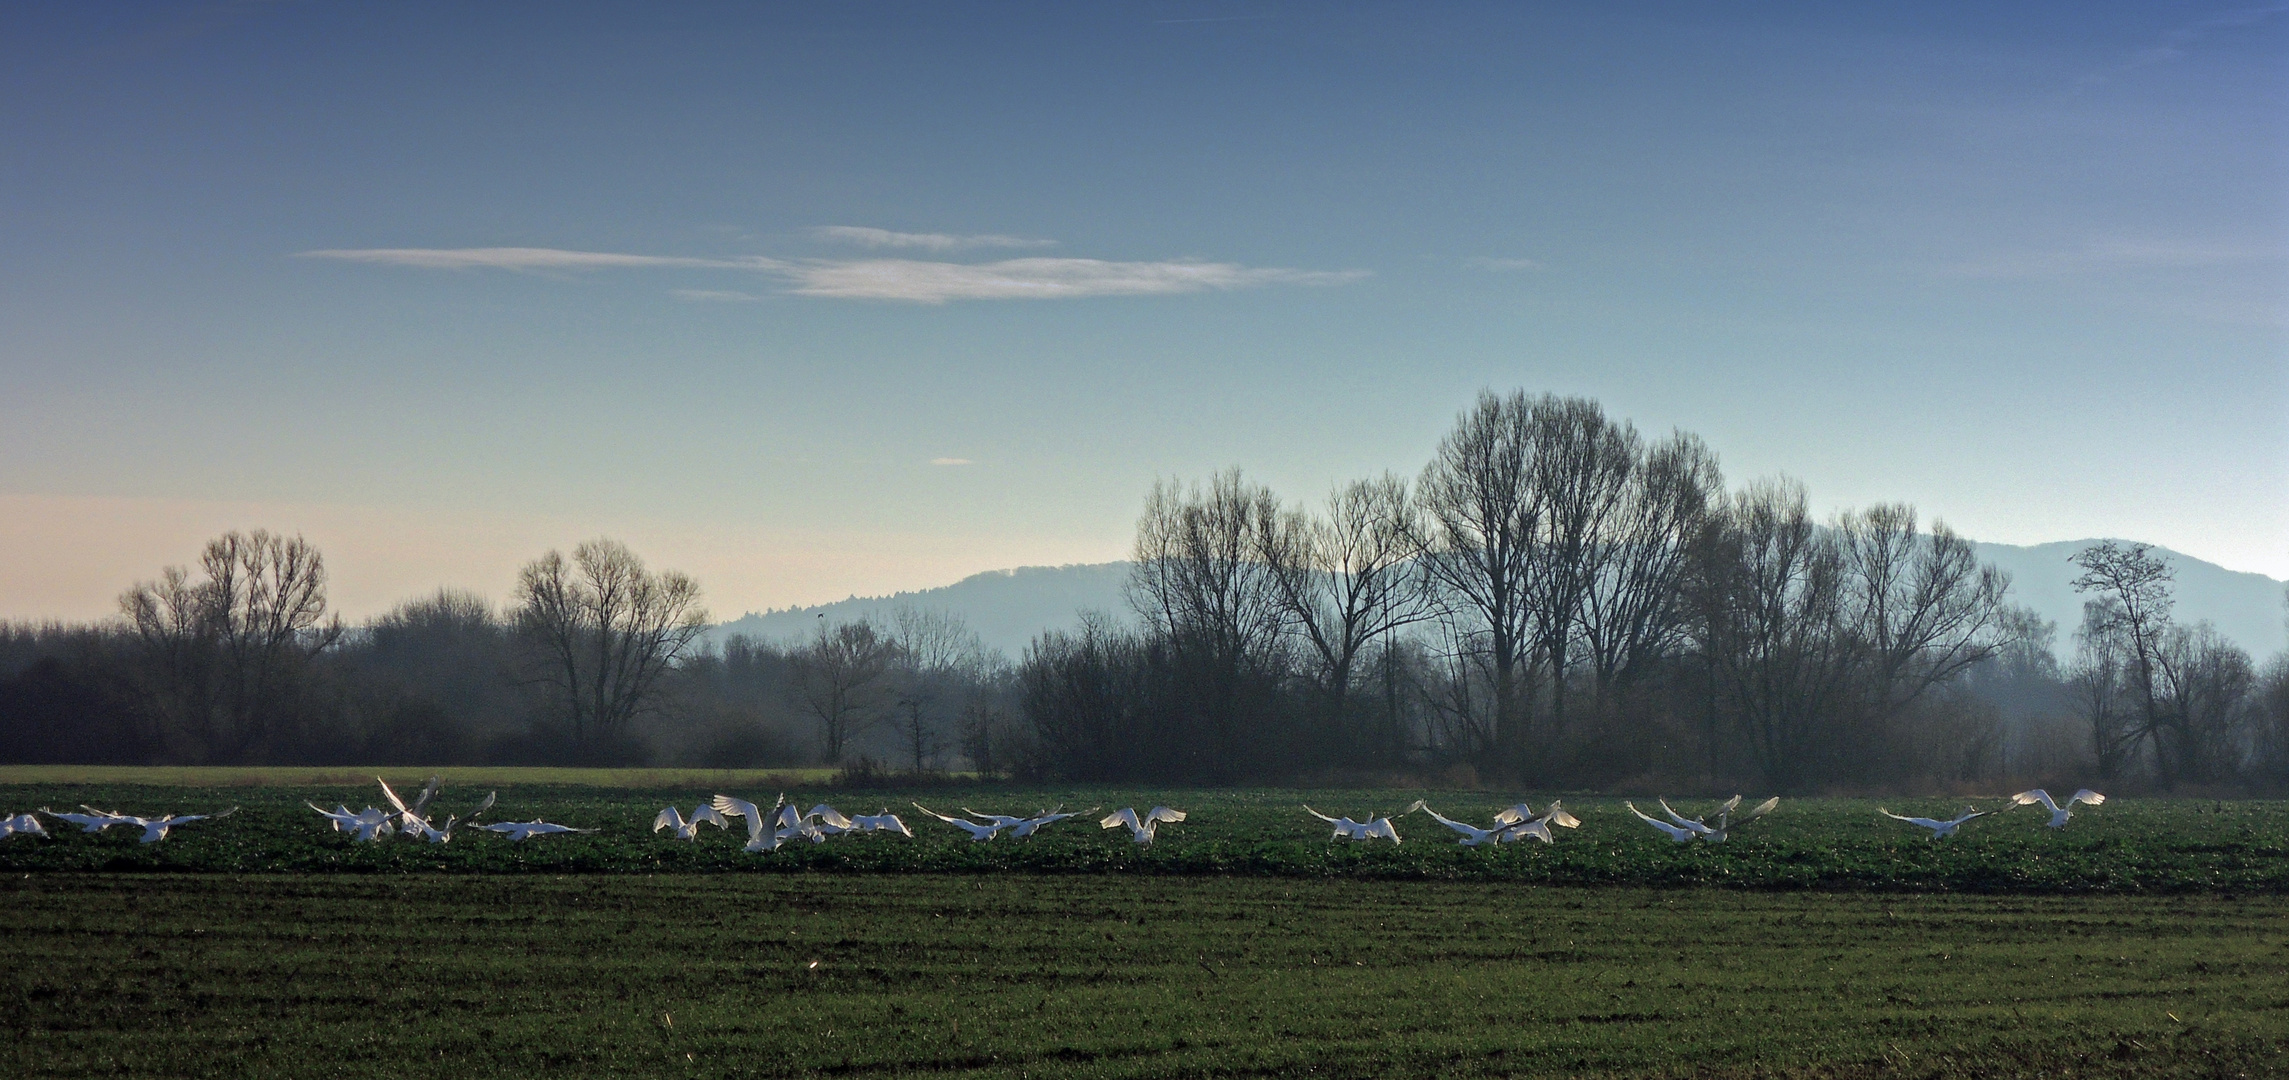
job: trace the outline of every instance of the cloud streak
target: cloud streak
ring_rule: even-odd
[[[518,271],[556,271],[622,268],[688,268],[770,270],[787,266],[783,261],[756,256],[717,258],[657,256],[520,247],[428,249],[408,248],[362,249],[322,249],[297,253],[297,257],[326,259],[433,269],[498,269]]]
[[[820,226],[809,230],[814,238],[834,242],[855,244],[874,248],[919,249],[934,251],[949,251],[970,248],[1033,248],[1054,246],[1056,241],[989,234],[968,236],[938,233],[912,233],[857,226]]]
[[[2036,278],[2122,271],[2182,269],[2274,260],[2283,257],[2277,250],[2245,245],[2104,240],[2087,244],[2080,248],[2003,253],[1958,263],[1946,268],[1949,274],[1960,277],[1994,279]]]
[[[438,270],[503,270],[519,272],[557,272],[620,269],[688,269],[745,271],[777,279],[786,293],[823,298],[899,301],[935,305],[957,300],[1040,299],[1167,295],[1276,286],[1325,286],[1342,284],[1368,276],[1366,270],[1320,271],[1257,267],[1199,260],[1137,261],[1034,257],[975,263],[896,258],[786,260],[761,256],[715,257],[660,256],[538,248],[389,249],[329,249],[300,252],[299,257]],[[762,298],[741,290],[684,288],[671,291],[680,298],[698,301],[742,301]]]

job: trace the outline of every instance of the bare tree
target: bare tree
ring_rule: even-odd
[[[1700,654],[1766,780],[1788,789],[1801,789],[1832,758],[1848,714],[1858,655],[1852,636],[1844,631],[1844,562],[1835,540],[1812,523],[1803,487],[1790,481],[1754,483],[1730,501],[1724,527],[1704,565],[1701,587]]]
[[[2090,745],[2100,781],[2109,781],[2125,775],[2151,732],[2144,704],[2134,686],[2138,667],[2122,619],[2113,609],[2113,599],[2086,601],[2084,620],[2076,635],[2077,651],[2067,679],[2076,710],[2088,728]]]
[[[570,560],[553,550],[522,568],[514,596],[516,625],[536,652],[537,682],[552,690],[575,742],[605,744],[622,737],[633,718],[654,706],[660,679],[704,632],[707,617],[696,581],[676,571],[649,573],[633,551],[617,541],[598,539],[579,544]]]
[[[1997,655],[2009,640],[2004,598],[2009,586],[2008,575],[1978,562],[1969,543],[1937,521],[1929,533],[1919,533],[1915,509],[1905,504],[1885,504],[1839,517],[1836,527],[1848,579],[1846,619],[1863,646],[1871,671],[1871,703],[1879,717],[1894,717],[1933,688],[1956,679],[1973,666]]]
[[[2250,655],[2226,639],[2205,621],[2190,627],[2173,626],[2162,645],[2166,698],[2157,756],[2168,763],[2170,782],[2210,783],[2230,778],[2242,765],[2244,727],[2252,718],[2247,704],[2259,681]]]
[[[2095,593],[2099,602],[2085,605],[2085,639],[2103,642],[2111,658],[2118,655],[2122,663],[2118,671],[2136,708],[2136,723],[2127,734],[2130,746],[2154,740],[2166,722],[2163,714],[2165,669],[2171,658],[2163,648],[2171,627],[2173,569],[2141,543],[2122,544],[2108,539],[2069,557],[2083,572],[2073,583],[2078,592]],[[2107,764],[2107,756],[2101,752],[2101,765]]]
[[[1315,665],[1311,682],[1319,702],[1319,715],[1331,735],[1349,736],[1347,702],[1358,664],[1374,642],[1430,614],[1414,537],[1420,532],[1413,520],[1415,511],[1404,480],[1389,474],[1340,486],[1330,495],[1324,515],[1314,516],[1298,509],[1284,512],[1256,537],[1290,633],[1304,642]]]
[[[802,701],[818,723],[826,761],[840,765],[851,740],[882,721],[885,701],[891,689],[888,676],[897,649],[865,619],[830,626],[821,620],[811,641],[795,654],[796,687]]]
[[[1641,465],[1632,471],[1622,506],[1600,541],[1604,546],[1582,597],[1582,637],[1600,699],[1649,669],[1653,662],[1685,642],[1689,609],[1682,601],[1695,551],[1703,542],[1724,491],[1715,455],[1695,436],[1680,432],[1648,449]]]
[[[1439,446],[1418,487],[1427,522],[1418,546],[1446,604],[1477,629],[1459,636],[1482,643],[1490,675],[1487,727],[1496,768],[1514,771],[1527,741],[1527,694],[1534,637],[1532,595],[1538,563],[1535,547],[1545,509],[1532,482],[1533,409],[1522,391],[1505,397],[1488,390],[1463,414]]]
[[[118,601],[142,652],[138,684],[165,737],[181,744],[184,754],[198,762],[237,763],[267,753],[292,752],[301,703],[298,699],[307,662],[341,640],[343,624],[326,614],[326,574],[321,554],[303,539],[256,530],[250,533],[229,532],[207,544],[200,564],[204,577],[195,581],[183,567],[169,567],[158,581],[137,584]]]
[[[978,635],[956,614],[901,605],[893,610],[889,641],[894,649],[899,736],[912,773],[921,774],[937,761],[946,746],[945,731],[965,692],[976,693],[989,665],[989,654]]]
[[[1623,513],[1631,479],[1643,452],[1642,441],[1632,427],[1609,420],[1594,400],[1546,395],[1532,402],[1530,481],[1536,493],[1533,501],[1542,508],[1533,556],[1536,565],[1528,592],[1535,638],[1551,672],[1551,733],[1564,733],[1567,721],[1567,691],[1575,641],[1588,599],[1607,572],[1611,537]]]

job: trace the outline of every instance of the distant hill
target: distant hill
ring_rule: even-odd
[[[1094,609],[1122,618],[1131,617],[1121,590],[1130,564],[1113,563],[1024,568],[979,573],[947,586],[884,597],[852,598],[828,604],[751,614],[714,627],[709,636],[717,641],[739,633],[763,640],[786,641],[810,634],[822,613],[830,623],[865,617],[881,623],[900,605],[960,614],[987,644],[1015,660],[1041,631],[1076,626],[1081,610]],[[2260,574],[2236,572],[2167,549],[2157,549],[2177,568],[2175,618],[2186,623],[2207,620],[2261,661],[2289,646],[2283,623],[2283,583]],[[2058,625],[2058,648],[2063,657],[2071,652],[2083,600],[2070,586],[2076,572],[2067,557],[2095,541],[2083,540],[2028,546],[1975,543],[1978,556],[2012,575],[2011,602],[2031,608]]]

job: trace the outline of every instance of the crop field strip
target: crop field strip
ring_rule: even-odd
[[[740,851],[742,833],[704,828],[696,842],[677,842],[648,828],[661,806],[692,806],[714,791],[702,786],[643,788],[529,784],[503,789],[493,820],[545,819],[597,832],[512,843],[466,831],[446,846],[402,840],[353,845],[304,804],[363,806],[377,799],[371,779],[361,784],[208,788],[95,784],[0,785],[0,812],[89,804],[127,812],[205,812],[241,805],[234,817],[186,826],[158,845],[140,845],[125,831],[0,840],[0,871],[592,873],[874,872],[1193,874],[1505,881],[1535,884],[2026,893],[2289,892],[2289,802],[2119,799],[2083,811],[2061,832],[2042,828],[2046,813],[2032,807],[1975,819],[1953,838],[1936,842],[1914,827],[1880,818],[1871,800],[1791,799],[1723,844],[1674,844],[1634,820],[1613,799],[1567,799],[1584,824],[1548,845],[1530,842],[1466,849],[1423,814],[1399,818],[1405,844],[1329,844],[1327,827],[1301,811],[1305,803],[1332,813],[1396,812],[1422,792],[954,788],[903,792],[790,790],[796,802],[828,801],[856,814],[886,807],[904,814],[917,835],[846,837],[756,855]],[[912,810],[914,799],[941,811],[962,807],[1021,813],[1061,804],[1071,809],[1169,803],[1191,813],[1144,849],[1086,819],[1063,822],[1030,839],[976,843]],[[1453,817],[1483,822],[1508,801],[1485,793],[1430,793],[1431,805]],[[441,813],[471,806],[490,788],[448,783],[435,804]],[[1965,800],[1886,800],[1892,810],[1948,815]],[[736,793],[768,801],[776,790],[747,788]]]
[[[305,1077],[317,1062],[343,1074],[466,1078],[500,1076],[1402,1076],[2268,1076],[2289,1068],[2289,900],[2278,896],[1998,897],[1519,887],[1511,884],[1183,877],[870,875],[9,875],[0,935],[0,1075]]]

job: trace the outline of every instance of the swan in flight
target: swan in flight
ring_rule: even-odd
[[[346,831],[354,832],[353,842],[372,842],[395,830],[394,819],[390,812],[369,806],[359,813],[351,814],[345,806],[338,805],[335,811],[326,811],[312,803],[305,802],[310,807],[329,819],[337,832]]]
[[[141,827],[145,832],[138,842],[144,844],[150,844],[165,840],[171,828],[196,821],[225,818],[235,813],[238,806],[217,813],[200,815],[169,815],[150,819],[123,815],[118,823]]]
[[[913,834],[909,827],[899,818],[884,808],[876,815],[852,815],[853,831],[866,832],[892,832],[911,838]]]
[[[2054,801],[2046,790],[2037,788],[2011,796],[2010,809],[2022,805],[2038,804],[2051,811],[2053,816],[2046,826],[2052,829],[2063,828],[2072,816],[2070,808],[2078,802],[2097,807],[2104,802],[2105,796],[2087,788],[2079,790],[2062,804]]]
[[[112,826],[125,823],[127,819],[123,816],[94,809],[83,804],[79,808],[86,813],[59,813],[42,807],[39,812],[57,820],[81,826],[84,833],[98,833]]]
[[[1932,831],[1931,840],[1938,840],[1952,836],[1962,824],[1986,813],[1967,808],[1955,818],[1948,820],[1939,820],[1930,818],[1906,816],[1895,814],[1882,807],[1878,807],[1878,812],[1884,816]]]
[[[424,818],[416,817],[406,824],[400,826],[402,832],[407,836],[426,840],[434,844],[444,844],[450,841],[453,828],[459,819],[455,816],[449,816],[442,828],[434,827]]]
[[[858,831],[859,827],[854,819],[841,813],[830,805],[822,803],[814,806],[803,816],[822,837],[845,834]]]
[[[1625,801],[1624,806],[1643,821],[1667,835],[1673,841],[1679,843],[1689,843],[1698,836],[1690,827],[1675,824],[1652,817],[1637,809],[1632,803]]]
[[[1697,837],[1710,837],[1718,832],[1717,828],[1707,825],[1702,818],[1687,819],[1678,813],[1663,799],[1656,799],[1659,806],[1673,823],[1690,831]],[[1727,812],[1739,802],[1739,796],[1735,796],[1730,802],[1721,806],[1719,813]]]
[[[1401,841],[1389,816],[1378,817],[1364,823],[1347,817],[1337,818],[1322,814],[1306,805],[1304,809],[1309,814],[1333,825],[1334,829],[1331,839],[1348,839],[1360,841],[1371,841],[1378,838],[1386,838],[1398,845]]]
[[[1109,829],[1126,826],[1131,832],[1135,844],[1148,845],[1154,841],[1158,825],[1165,823],[1177,823],[1186,820],[1186,813],[1162,806],[1157,806],[1140,816],[1133,807],[1124,808],[1100,820],[1101,829]]]
[[[1458,842],[1460,846],[1478,846],[1483,844],[1499,842],[1500,835],[1509,827],[1499,822],[1495,827],[1484,829],[1448,818],[1429,808],[1423,800],[1417,800],[1405,813],[1411,813],[1419,810],[1427,814],[1439,823],[1455,831],[1461,838]]]
[[[769,816],[754,803],[719,794],[711,800],[711,809],[726,817],[741,817],[746,819],[750,838],[743,850],[751,853],[775,850],[784,838],[783,834],[773,828],[772,819],[784,805],[784,797],[782,793]]]
[[[991,841],[1001,831],[1024,820],[1022,819],[1005,819],[983,823],[970,821],[945,815],[929,810],[917,802],[912,805],[922,812],[945,823],[961,828],[970,835],[972,840],[976,842]]]
[[[1737,820],[1733,819],[1732,812],[1742,799],[1737,795],[1721,806],[1717,813],[1718,821],[1713,831],[1702,838],[1711,842],[1725,842],[1731,830],[1752,822],[1776,809],[1780,800],[1776,795],[1759,804]]]
[[[677,807],[671,806],[663,809],[655,819],[652,830],[656,833],[663,829],[673,829],[672,838],[687,841],[696,839],[698,826],[702,824],[712,824],[722,828],[729,828],[728,820],[711,805],[704,803],[697,806],[688,820],[684,818]]]
[[[1044,812],[1032,818],[1022,820],[1010,829],[1010,835],[1016,839],[1026,839],[1041,829],[1056,822],[1095,812],[1098,808],[1077,812],[1062,812],[1061,807],[1056,810]]]
[[[404,802],[384,780],[377,776],[384,798],[394,809],[396,813],[398,830],[409,836],[419,835],[429,830],[426,809],[436,794],[440,784],[440,777],[432,776],[419,796],[410,804]],[[417,821],[422,828],[414,828]]]
[[[595,830],[579,829],[536,820],[531,822],[504,822],[485,825],[479,828],[506,836],[512,842],[521,841],[533,836],[560,833],[587,833]]]
[[[1563,809],[1560,800],[1553,799],[1544,812],[1537,814],[1528,803],[1523,802],[1498,812],[1493,819],[1500,826],[1517,826],[1539,819],[1545,819],[1547,824],[1568,828],[1578,828],[1581,823],[1578,818]]]
[[[15,835],[24,834],[46,837],[47,832],[32,812],[27,812],[0,820],[0,839]]]

